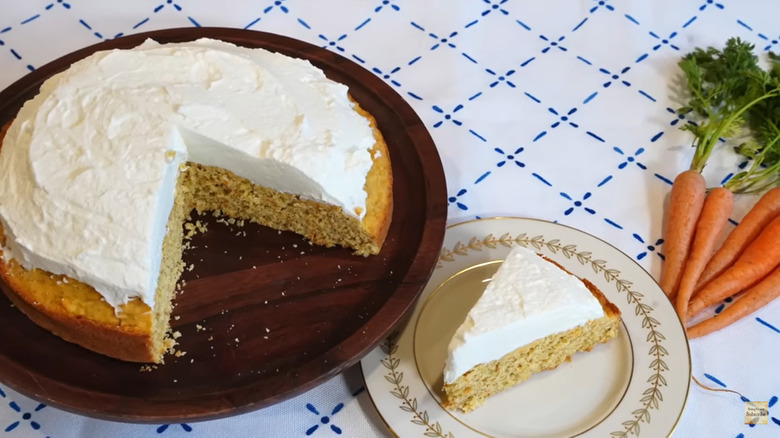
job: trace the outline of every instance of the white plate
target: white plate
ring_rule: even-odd
[[[448,227],[439,263],[406,325],[363,359],[361,363],[367,390],[377,410],[393,434],[400,437],[578,437],[669,436],[680,418],[687,398],[690,379],[690,355],[685,333],[672,306],[653,278],[629,257],[602,240],[570,227],[538,220],[515,218],[480,219]],[[441,376],[449,340],[502,260],[514,245],[526,246],[553,259],[574,274],[589,279],[621,310],[623,323],[617,339],[597,346],[590,353],[579,353],[556,369],[534,375],[529,380],[488,399],[481,407],[467,414],[442,409]]]

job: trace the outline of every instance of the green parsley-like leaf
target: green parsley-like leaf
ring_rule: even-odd
[[[771,185],[780,183],[780,56],[770,53],[769,58],[771,66],[767,72],[758,65],[758,57],[753,53],[754,45],[737,38],[729,38],[722,50],[711,47],[705,49],[697,48],[682,58],[678,64],[686,79],[689,99],[679,112],[693,111],[705,119],[697,125],[684,125],[680,128],[693,134],[695,151],[690,168],[701,173],[713,149],[721,138],[742,138],[749,134],[752,138],[736,148],[737,152],[753,160],[749,169],[734,176],[725,186],[737,192],[748,192],[764,190]]]

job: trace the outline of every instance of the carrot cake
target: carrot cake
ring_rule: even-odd
[[[330,80],[309,62],[260,49],[249,49],[210,38],[188,42],[160,44],[150,39],[133,49],[99,51],[46,80],[35,97],[25,103],[3,135],[0,150],[0,273],[10,299],[35,322],[59,336],[100,353],[127,361],[160,362],[172,343],[168,334],[171,302],[182,267],[182,224],[190,211],[218,210],[231,217],[301,234],[317,245],[348,247],[363,257],[379,253],[392,217],[392,176],[387,147],[372,117],[352,100],[345,85]]]
[[[480,406],[489,397],[528,379],[532,374],[556,367],[576,352],[589,350],[595,345],[616,337],[620,321],[620,312],[593,284],[569,273],[560,266],[528,249],[518,246],[511,251],[450,341],[443,376],[446,408],[468,412]]]

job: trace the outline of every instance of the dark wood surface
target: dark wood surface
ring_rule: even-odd
[[[386,84],[360,66],[336,54],[310,44],[277,35],[244,30],[215,28],[160,30],[105,42],[69,54],[27,75],[0,94],[0,125],[13,118],[23,102],[34,95],[43,80],[79,59],[100,49],[133,47],[150,36],[161,42],[191,40],[204,35],[250,47],[260,47],[309,60],[333,80],[349,85],[351,95],[374,116],[388,144],[394,176],[394,215],[386,243],[379,255],[366,258],[352,255],[347,249],[314,247],[298,236],[249,224],[241,228],[223,225],[207,215],[208,233],[196,236],[183,259],[196,267],[184,273],[184,293],[176,298],[172,327],[182,333],[179,349],[187,355],[167,358],[166,363],[149,372],[140,372],[140,365],[107,358],[65,342],[34,325],[0,293],[0,380],[12,388],[42,402],[85,415],[114,420],[142,422],[169,422],[216,418],[253,410],[287,399],[313,387],[353,365],[384,338],[401,321],[425,285],[439,255],[446,221],[446,186],[440,159],[428,132],[411,107]]]

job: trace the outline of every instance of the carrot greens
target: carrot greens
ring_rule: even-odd
[[[738,173],[726,183],[726,187],[738,193],[750,193],[761,192],[771,187],[780,185],[780,97],[775,93],[773,97],[759,102],[748,111],[747,122],[753,136],[753,140],[744,143],[737,148],[737,152],[753,160],[747,170]],[[759,92],[767,93],[780,88],[780,56],[770,53],[768,58],[772,66],[761,82],[756,82],[755,86],[760,87]]]
[[[711,153],[721,138],[738,138],[752,134],[753,139],[740,146],[737,151],[753,159],[753,164],[749,169],[736,175],[728,188],[736,193],[761,191],[779,182],[778,169],[771,166],[779,161],[780,147],[780,69],[777,56],[771,55],[772,69],[767,72],[759,66],[757,56],[753,54],[753,45],[738,38],[730,38],[722,50],[710,47],[706,49],[698,48],[685,56],[678,64],[686,79],[689,98],[685,106],[678,111],[682,113],[693,111],[705,119],[699,124],[685,124],[680,128],[693,133],[695,150],[690,169],[698,172],[702,171]]]

